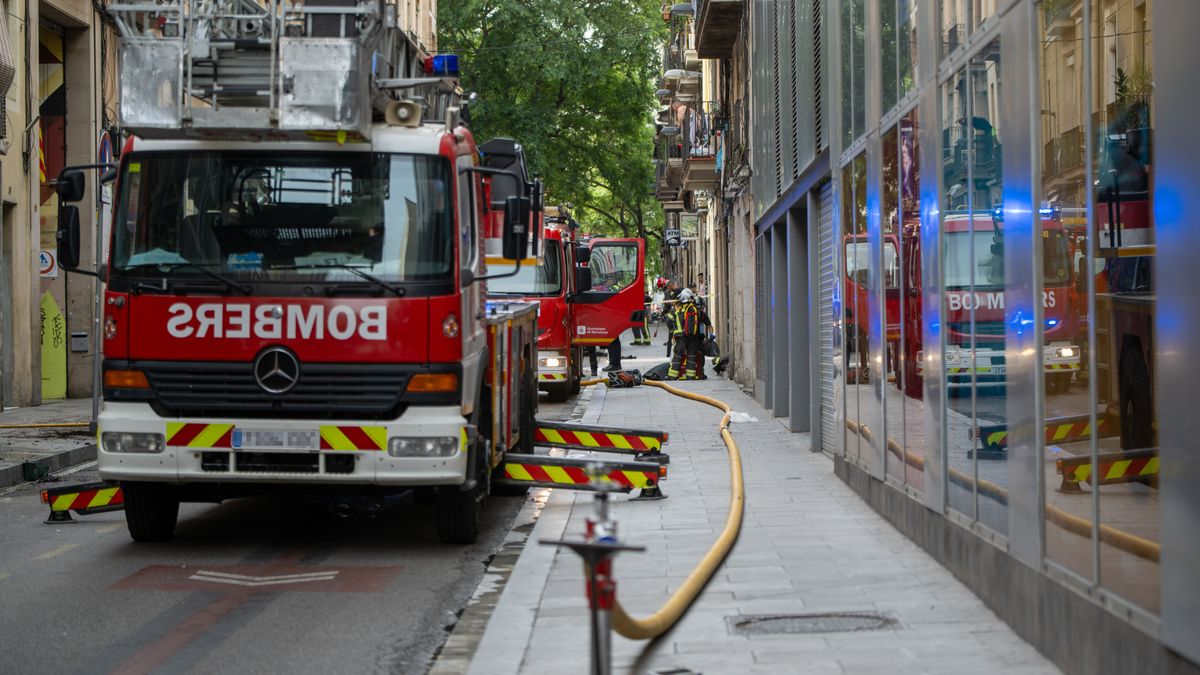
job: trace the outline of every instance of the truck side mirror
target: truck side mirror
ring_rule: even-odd
[[[85,177],[82,171],[77,169],[64,169],[60,174],[55,184],[56,193],[61,201],[65,203],[79,202],[83,199],[85,191]]]
[[[584,267],[575,267],[575,289],[577,293],[582,293],[590,291],[592,287],[592,280],[591,269]]]
[[[521,196],[510,196],[505,200],[504,232],[502,248],[503,257],[512,260],[521,260],[526,257],[530,216],[530,198]]]
[[[591,254],[590,248],[583,246],[576,246],[574,255],[576,264],[587,264],[590,262]]]
[[[79,210],[77,206],[65,204],[60,206],[58,217],[59,225],[56,233],[58,262],[61,267],[67,270],[74,270],[78,268],[80,256],[80,237]],[[83,174],[79,174],[81,181]]]

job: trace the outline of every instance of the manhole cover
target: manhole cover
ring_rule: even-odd
[[[884,629],[896,625],[896,619],[883,614],[867,612],[836,612],[834,613],[744,615],[726,617],[730,632],[735,635],[809,634],[822,633],[853,632]]]

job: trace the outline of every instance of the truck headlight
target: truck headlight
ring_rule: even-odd
[[[539,359],[539,367],[553,368],[562,367],[563,364],[561,359],[556,357],[545,357]]]
[[[1068,347],[1061,347],[1055,349],[1054,353],[1056,358],[1074,358],[1079,356],[1079,351],[1076,347],[1070,346]]]
[[[955,364],[959,362],[960,356],[957,350],[952,350],[948,349],[946,352],[946,362],[951,364]]]
[[[459,450],[461,441],[458,436],[445,436],[443,437],[393,437],[389,439],[388,454],[393,457],[451,457]]]
[[[157,454],[163,452],[165,445],[165,439],[162,434],[150,433],[106,432],[101,434],[101,442],[105,452],[114,453],[138,453]]]

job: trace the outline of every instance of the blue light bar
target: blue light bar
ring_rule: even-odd
[[[1039,208],[1039,213],[1042,217],[1047,218],[1052,217],[1055,213],[1054,209],[1050,208]]]
[[[456,77],[459,75],[459,59],[457,54],[441,54],[425,58],[424,68],[427,75],[435,76]]]

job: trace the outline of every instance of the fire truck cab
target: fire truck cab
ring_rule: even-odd
[[[540,255],[515,275],[489,285],[489,294],[493,299],[518,298],[537,302],[539,307],[538,384],[551,401],[560,402],[579,391],[585,347],[605,347],[633,324],[633,315],[644,308],[645,245],[643,240],[632,238],[597,238],[584,241],[578,235],[578,226],[565,207],[549,206],[545,208]]]
[[[1005,311],[1003,227],[996,212],[978,211],[973,214],[955,211],[945,216],[943,254],[946,379],[948,387],[1001,387],[1005,381]],[[1042,299],[1045,343],[1042,360],[1049,388],[1064,391],[1081,368],[1081,347],[1077,344],[1080,300],[1073,281],[1073,259],[1070,239],[1060,219],[1047,212],[1042,213]],[[905,386],[910,397],[922,396],[922,329],[919,319],[921,315],[920,229],[915,225],[904,228],[904,270],[907,285],[916,291],[906,294],[905,359]]]

